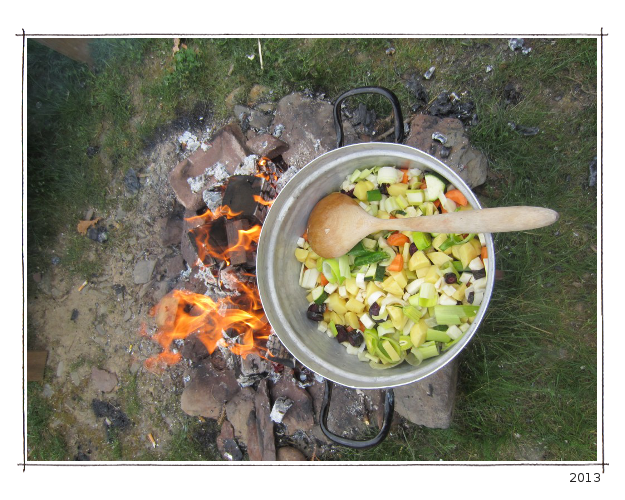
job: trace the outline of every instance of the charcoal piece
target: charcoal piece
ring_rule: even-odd
[[[440,150],[439,154],[442,159],[447,158],[448,158],[451,152],[452,148],[447,146],[442,146]]]
[[[452,94],[443,91],[434,101],[429,108],[429,114],[433,116],[444,117],[454,117],[462,121],[464,125],[471,124],[475,124],[477,121],[477,117],[475,113],[475,104],[471,101],[462,101],[456,98],[452,98]]]
[[[86,153],[89,158],[92,158],[99,153],[100,149],[98,146],[90,146],[86,148]]]
[[[262,224],[266,210],[262,204],[255,200],[254,196],[263,197],[263,189],[265,181],[263,178],[249,175],[235,175],[230,177],[223,196],[222,205],[227,206],[234,212],[240,214],[236,217],[245,218],[256,224]]]
[[[75,322],[79,315],[79,313],[78,309],[73,309],[71,315],[70,320]]]
[[[131,422],[124,412],[119,408],[108,402],[94,399],[92,401],[92,408],[96,417],[105,419],[105,425],[110,428],[121,429],[127,428]]]
[[[416,98],[418,103],[422,105],[426,104],[428,101],[428,96],[427,91],[421,82],[413,75],[408,80],[405,85],[412,95]]]
[[[105,243],[108,239],[108,234],[107,230],[103,225],[97,224],[96,226],[92,226],[88,228],[86,234],[88,238],[92,240],[101,243]]]
[[[231,265],[238,265],[247,263],[247,253],[244,248],[236,247],[239,240],[239,231],[243,231],[249,229],[249,225],[247,221],[242,219],[230,220],[226,221],[225,225],[229,251],[228,254]]]
[[[517,84],[513,82],[509,82],[504,88],[503,95],[504,98],[507,103],[514,105],[518,104],[522,99],[521,87]]]

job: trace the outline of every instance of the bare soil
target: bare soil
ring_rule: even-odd
[[[68,271],[63,259],[73,227],[59,235],[56,253],[61,259],[49,272],[28,280],[27,318],[28,322],[29,350],[46,350],[48,354],[43,394],[49,397],[56,412],[51,426],[65,436],[72,459],[95,460],[160,460],[166,455],[171,435],[190,419],[180,409],[179,399],[183,386],[183,366],[173,366],[159,373],[151,373],[144,368],[145,360],[161,351],[149,336],[155,330],[150,310],[177,280],[185,280],[184,273],[172,278],[166,277],[168,264],[180,253],[180,243],[163,246],[160,223],[180,208],[169,185],[167,174],[184,155],[177,140],[181,130],[170,130],[146,154],[145,165],[136,168],[141,184],[139,192],[132,196],[124,189],[122,180],[111,191],[118,193],[110,212],[93,214],[108,231],[108,239],[105,243],[89,240],[89,249],[84,258],[93,265],[94,273],[87,281]],[[128,416],[131,425],[118,429],[114,441],[106,430],[112,419],[95,415],[93,401],[107,401]],[[94,367],[117,375],[118,383],[113,391],[105,393],[98,389],[91,376]],[[157,260],[150,282],[135,285],[133,270],[139,260]],[[201,138],[201,130],[193,132]]]

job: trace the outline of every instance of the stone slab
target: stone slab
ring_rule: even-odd
[[[206,150],[201,148],[176,165],[169,175],[170,184],[179,202],[188,210],[198,210],[205,205],[202,194],[205,189],[214,184],[217,180],[212,176],[208,176],[199,184],[203,184],[192,189],[187,179],[197,178],[205,174],[206,170],[213,167],[219,163],[223,165],[229,175],[233,175],[236,169],[250,153],[245,143],[245,138],[239,126],[235,124],[229,124],[219,131]]]
[[[485,155],[470,145],[469,140],[465,133],[463,124],[459,119],[450,117],[442,118],[421,114],[412,117],[410,124],[410,132],[404,143],[421,150],[439,159],[455,172],[472,188],[483,184],[486,180],[488,169],[488,163]],[[447,141],[444,145],[431,137],[436,131],[446,137]],[[444,147],[452,149],[446,151]]]
[[[420,425],[430,428],[437,428],[444,429],[449,428],[452,421],[458,377],[458,358],[455,359],[433,374],[417,382],[399,387],[394,389],[395,399],[395,412],[414,424]]]

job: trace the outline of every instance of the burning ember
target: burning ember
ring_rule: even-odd
[[[198,260],[195,264],[210,274],[223,297],[216,298],[183,290],[174,290],[160,301],[150,312],[155,318],[158,329],[152,337],[164,350],[159,354],[145,361],[146,368],[152,370],[179,362],[183,357],[178,351],[177,342],[195,334],[211,355],[217,347],[223,347],[242,357],[255,353],[264,358],[267,351],[266,344],[271,328],[264,314],[256,285],[256,275],[244,269],[254,265],[254,255],[260,234],[262,221],[273,201],[266,198],[275,195],[274,181],[278,179],[275,170],[271,172],[267,158],[260,158],[257,163],[258,174],[254,176],[234,176],[230,178],[223,200],[224,205],[187,220],[192,228],[190,232],[197,251]],[[237,210],[226,204],[231,199]]]

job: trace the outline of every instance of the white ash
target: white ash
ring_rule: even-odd
[[[234,170],[234,175],[253,175],[256,170],[256,162],[259,157],[253,154],[246,157],[241,165]]]
[[[277,423],[281,423],[285,414],[290,408],[294,403],[291,399],[284,397],[280,397],[276,399],[271,412],[270,415],[271,420]]]
[[[207,207],[211,212],[215,212],[221,205],[223,197],[222,193],[215,191],[205,190],[202,194],[203,201],[204,201]]]
[[[227,171],[225,165],[218,161],[213,167],[208,167],[203,173],[196,177],[192,177],[187,179],[192,192],[196,193],[205,187],[207,180],[212,176],[215,180],[217,185],[221,184],[225,180],[229,177],[229,173]]]
[[[185,131],[182,135],[177,138],[180,144],[184,146],[187,151],[192,152],[196,150],[200,147],[200,142],[196,139],[198,138],[189,131]]]
[[[278,138],[281,136],[284,129],[285,128],[283,124],[277,124],[274,128],[273,136],[277,138]]]
[[[286,185],[295,175],[298,171],[297,167],[292,166],[287,169],[287,171],[283,173],[279,179],[276,184],[276,193],[279,193]]]
[[[200,146],[203,151],[206,151],[212,147],[212,144],[210,144],[203,142]]]
[[[206,266],[202,263],[200,259],[198,259],[198,269],[196,273],[197,277],[200,278],[203,282],[209,289],[218,285],[216,278],[212,275],[211,268]]]

